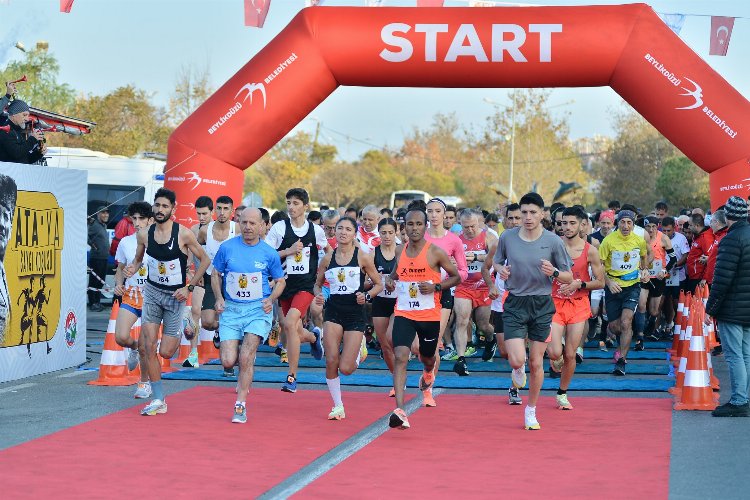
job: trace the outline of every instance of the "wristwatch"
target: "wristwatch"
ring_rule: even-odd
[[[190,284],[186,287],[188,288],[189,292],[193,292],[193,291],[195,287],[195,285]]]
[[[372,300],[372,298],[369,292],[366,292],[365,294],[365,298],[366,302],[371,302]]]
[[[552,277],[555,278],[559,277],[560,273],[558,269],[555,269],[553,273],[552,272]]]
[[[581,289],[586,289],[587,287],[586,282],[582,280],[581,281]]]
[[[440,292],[442,289],[442,287],[440,283],[435,283],[434,286],[435,292]]]

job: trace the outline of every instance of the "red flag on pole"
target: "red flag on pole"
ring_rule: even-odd
[[[417,7],[443,7],[444,5],[444,0],[417,0]]]
[[[60,12],[63,13],[70,13],[73,5],[74,0],[60,0]]]
[[[271,0],[244,0],[245,22],[245,26],[249,26],[261,28],[263,27],[265,20],[267,14],[270,6]]]
[[[733,28],[734,21],[733,17],[712,16],[711,23],[710,50],[709,55],[726,56]]]

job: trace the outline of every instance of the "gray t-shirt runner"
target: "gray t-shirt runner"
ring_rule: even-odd
[[[505,283],[506,288],[513,296],[530,296],[551,295],[552,289],[552,278],[545,275],[541,270],[541,259],[547,260],[560,271],[570,271],[572,262],[566,250],[563,242],[555,233],[545,230],[537,240],[529,242],[520,238],[520,228],[514,228],[505,231],[501,234],[494,258],[494,263],[502,264],[507,260],[507,264],[511,266],[509,279]]]

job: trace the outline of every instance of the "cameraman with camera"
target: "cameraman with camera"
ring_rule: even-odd
[[[44,140],[44,136],[42,132],[31,128],[29,121],[29,107],[24,101],[17,99],[9,100],[15,93],[15,83],[6,83],[6,95],[1,99],[2,105],[9,101],[7,108],[9,131],[0,131],[0,161],[27,164],[32,164],[42,159],[47,150]]]

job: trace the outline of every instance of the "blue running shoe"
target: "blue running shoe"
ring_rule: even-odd
[[[297,382],[295,377],[291,375],[288,375],[286,381],[283,385],[281,390],[284,392],[295,393],[297,389]]]
[[[313,358],[317,360],[321,360],[323,356],[323,349],[321,340],[322,338],[322,333],[319,327],[314,327],[311,331],[315,336],[315,342],[311,343],[311,347],[310,351]]]

